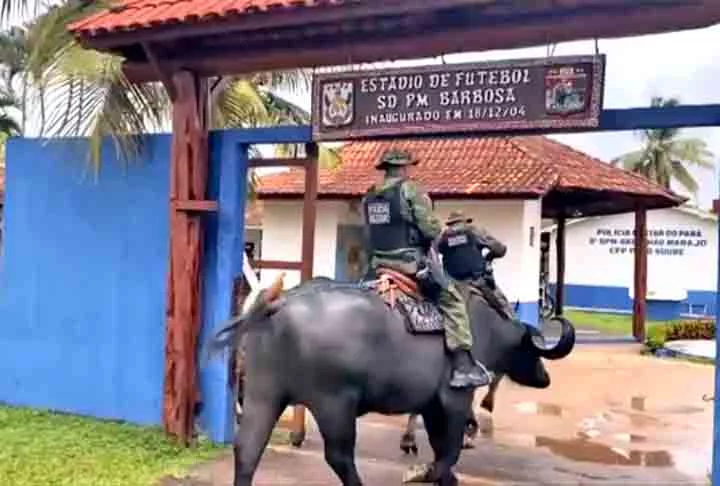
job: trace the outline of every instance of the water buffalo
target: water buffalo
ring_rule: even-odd
[[[494,397],[503,375],[501,374],[495,374],[491,383],[487,390],[483,389],[477,390],[470,409],[468,413],[469,417],[467,420],[463,445],[463,449],[469,449],[473,447],[473,442],[476,437],[479,430],[478,417],[478,411],[475,402],[479,394],[485,393],[479,407],[491,414],[494,408]],[[412,453],[418,456],[418,448],[416,438],[417,420],[419,415],[415,414],[411,414],[408,419],[405,431],[401,438],[400,448],[406,454]]]
[[[459,457],[472,391],[451,389],[448,385],[451,369],[441,334],[410,335],[399,312],[393,310],[374,292],[355,285],[337,283],[323,279],[309,281],[279,296],[282,283],[281,277],[271,288],[250,296],[241,315],[217,334],[211,348],[217,350],[230,346],[234,352],[241,336],[245,341],[245,370],[243,412],[234,448],[234,486],[249,486],[278,417],[287,406],[300,404],[306,406],[315,418],[324,441],[325,459],[345,486],[358,486],[362,483],[355,464],[356,418],[371,412],[390,415],[420,413],[423,417],[435,458],[424,479],[440,486],[456,486],[457,480],[452,470]],[[509,324],[495,316],[494,310],[470,303],[474,339],[474,352],[490,368],[503,370],[509,378],[521,385],[540,388],[549,387],[550,379],[540,357],[560,358],[570,353],[574,345],[575,333],[569,322],[564,321],[562,337],[554,348],[546,349],[539,333],[531,328]]]

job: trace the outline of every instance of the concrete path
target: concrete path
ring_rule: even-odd
[[[685,356],[715,360],[716,355],[716,344],[715,340],[679,340],[667,342],[664,347],[674,353]]]
[[[568,359],[548,364],[554,384],[547,390],[530,390],[504,381],[500,387],[495,416],[487,434],[478,440],[476,449],[464,452],[457,470],[463,485],[506,485],[510,484],[575,485],[691,484],[706,485],[712,442],[712,404],[702,401],[702,395],[712,393],[713,371],[712,366],[640,356],[638,346],[580,346]],[[418,461],[404,456],[398,448],[404,417],[368,416],[361,421],[358,431],[358,465],[367,486],[399,485],[406,467]],[[254,484],[258,486],[334,486],[339,483],[323,460],[321,441],[313,425],[303,449],[274,447],[266,451]],[[162,486],[231,486],[232,460],[227,457],[197,469],[188,479],[167,482]],[[422,460],[428,460],[430,450],[422,430],[419,435]]]

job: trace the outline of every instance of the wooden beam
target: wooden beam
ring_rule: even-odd
[[[466,16],[439,17],[433,24],[443,28],[427,29],[403,35],[366,35],[351,41],[341,32],[335,37],[311,44],[303,39],[297,40],[292,50],[283,45],[265,49],[242,50],[242,46],[232,49],[215,49],[196,52],[185,50],[177,58],[164,61],[173,67],[180,68],[185,66],[205,75],[236,74],[269,70],[340,65],[394,59],[409,59],[436,56],[441,53],[456,53],[527,47],[547,43],[549,38],[556,43],[589,38],[606,38],[645,34],[709,26],[720,21],[720,5],[696,4],[664,8],[631,8],[624,6],[622,13],[616,4],[614,11],[601,8],[569,9],[549,15],[550,11],[500,16],[482,16],[482,10]],[[154,81],[156,77],[147,62],[128,62],[123,68],[129,79],[137,82]],[[467,21],[477,18],[476,22]]]
[[[557,219],[556,246],[556,273],[555,312],[556,315],[563,315],[564,307],[565,274],[566,252],[566,217],[563,213]]]
[[[286,270],[301,271],[303,267],[302,262],[283,261],[269,260],[256,260],[252,262],[255,269],[269,270]]]
[[[647,308],[646,304],[647,286],[647,251],[648,247],[647,236],[647,212],[645,208],[638,208],[635,212],[634,264],[634,289],[633,312],[633,335],[639,342],[644,342],[646,335],[646,318]]]
[[[162,67],[154,50],[148,42],[146,42],[141,44],[144,52],[152,69],[153,69],[166,90],[170,99],[175,101],[177,94],[174,83],[170,75]]]
[[[195,407],[199,394],[196,358],[197,344],[201,323],[201,274],[203,234],[202,219],[193,216],[187,212],[174,210],[177,205],[205,203],[208,165],[207,88],[207,81],[185,71],[175,73],[172,80],[178,95],[173,102],[173,127],[170,196],[170,260],[167,291],[168,295],[166,312],[165,371],[163,415],[163,423],[165,431],[187,445],[193,435]]]
[[[177,211],[194,212],[213,212],[217,211],[218,207],[217,201],[211,200],[178,200],[172,202],[173,209]]]
[[[305,181],[305,193],[303,207],[302,250],[302,264],[301,277],[302,281],[310,280],[313,275],[315,230],[318,186],[318,148],[315,143],[306,144],[306,151],[308,162],[306,166]],[[291,443],[298,448],[304,440],[306,432],[306,415],[304,406],[296,406],[293,413],[291,437]]]
[[[303,167],[307,164],[307,159],[301,158],[265,158],[259,159],[249,159],[249,168],[270,167]]]

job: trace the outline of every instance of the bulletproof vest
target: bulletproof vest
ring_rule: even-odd
[[[365,223],[369,231],[369,242],[372,250],[385,251],[391,251],[403,248],[419,247],[419,236],[416,225],[412,221],[408,221],[403,215],[402,208],[402,180],[378,192],[367,195],[364,202]]]
[[[483,276],[486,270],[486,264],[477,239],[473,232],[466,228],[456,229],[447,229],[443,235],[440,242],[439,249],[443,256],[443,265],[447,273],[452,277],[457,280],[472,278]]]

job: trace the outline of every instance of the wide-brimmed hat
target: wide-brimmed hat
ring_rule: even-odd
[[[392,149],[387,151],[381,156],[380,161],[376,164],[375,168],[379,170],[383,170],[389,167],[396,167],[412,165],[415,165],[419,162],[413,158],[408,152],[396,149]]]
[[[466,217],[462,211],[452,211],[449,215],[446,221],[446,225],[451,225],[459,222],[472,223],[473,219],[469,217]]]

